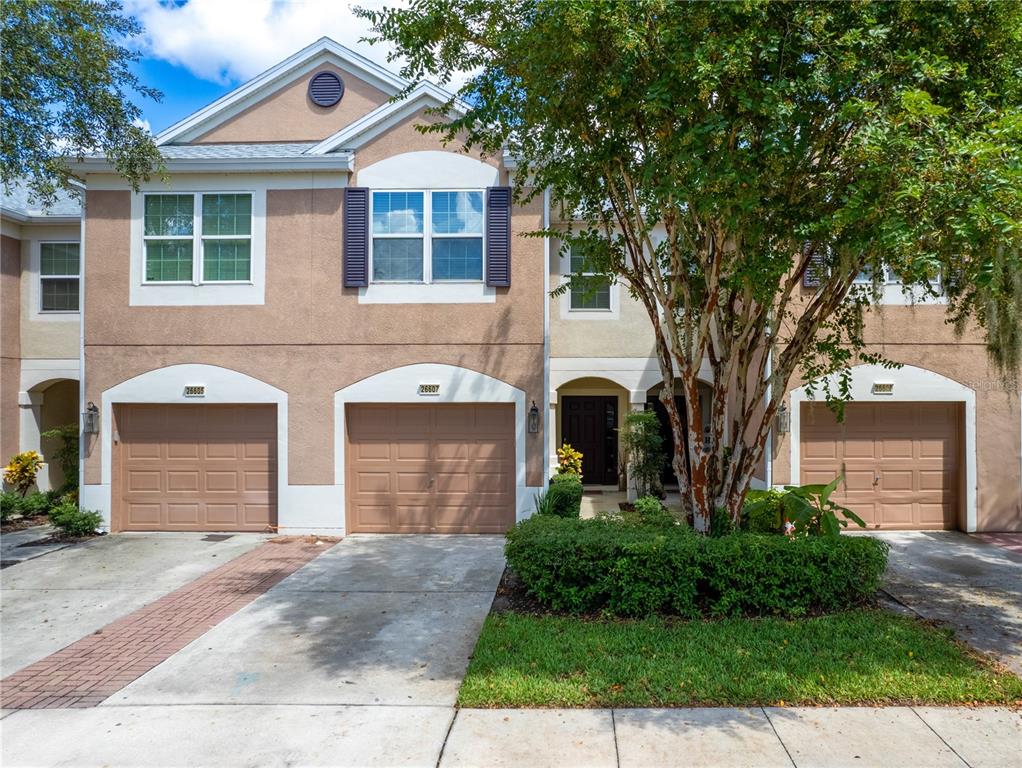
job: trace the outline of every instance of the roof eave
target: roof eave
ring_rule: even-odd
[[[168,172],[225,172],[244,173],[279,172],[326,171],[351,172],[354,166],[354,157],[349,153],[336,153],[326,156],[280,157],[266,158],[208,158],[164,159],[164,165]],[[73,165],[82,173],[115,173],[116,169],[104,158],[88,158]]]

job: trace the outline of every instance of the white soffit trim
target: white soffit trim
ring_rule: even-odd
[[[424,82],[416,86],[405,98],[384,104],[307,150],[306,154],[312,156],[324,155],[338,149],[353,150],[374,138],[420,109],[425,105],[436,107],[442,106],[453,98],[452,94],[429,82]],[[467,106],[455,102],[452,112],[456,114],[464,114],[467,110]]]
[[[363,56],[327,37],[323,37],[252,79],[226,95],[171,126],[156,136],[156,145],[189,140],[208,131],[251,105],[292,82],[299,77],[324,63],[333,63],[343,71],[364,79],[392,97],[408,86],[407,81]]]

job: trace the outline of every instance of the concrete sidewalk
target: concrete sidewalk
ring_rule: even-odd
[[[88,766],[391,766],[594,766],[819,767],[849,766],[1018,768],[1022,751],[1022,714],[1004,709],[926,708],[797,708],[560,710],[459,710],[438,706],[184,705],[172,706],[105,706],[84,710],[26,710],[7,715],[0,723],[3,766]]]

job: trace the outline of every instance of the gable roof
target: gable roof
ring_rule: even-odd
[[[425,80],[414,88],[401,100],[389,102],[372,111],[308,149],[306,155],[323,155],[339,151],[350,151],[369,141],[424,107],[440,107],[452,101],[455,95]],[[452,111],[458,114],[466,114],[467,106],[456,100],[453,103]]]
[[[210,104],[171,126],[156,136],[156,145],[161,146],[189,141],[211,130],[272,93],[290,84],[303,75],[328,62],[349,73],[365,80],[392,98],[409,85],[407,81],[363,56],[327,37],[323,37]]]

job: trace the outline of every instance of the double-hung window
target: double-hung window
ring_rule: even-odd
[[[181,194],[146,194],[144,200],[143,223],[144,279],[147,283],[173,283],[198,285],[206,283],[248,283],[251,279],[252,224],[252,195],[248,193],[185,193]]]
[[[480,282],[483,278],[483,191],[374,191],[371,196],[372,256],[372,281],[379,282],[433,283],[440,282]]]
[[[42,242],[40,246],[40,303],[39,308],[41,312],[79,312],[79,305],[80,252],[78,242]]]
[[[609,311],[611,307],[611,286],[609,278],[587,270],[584,258],[573,250],[570,255],[569,262],[571,277],[569,303],[570,310],[582,310]]]

